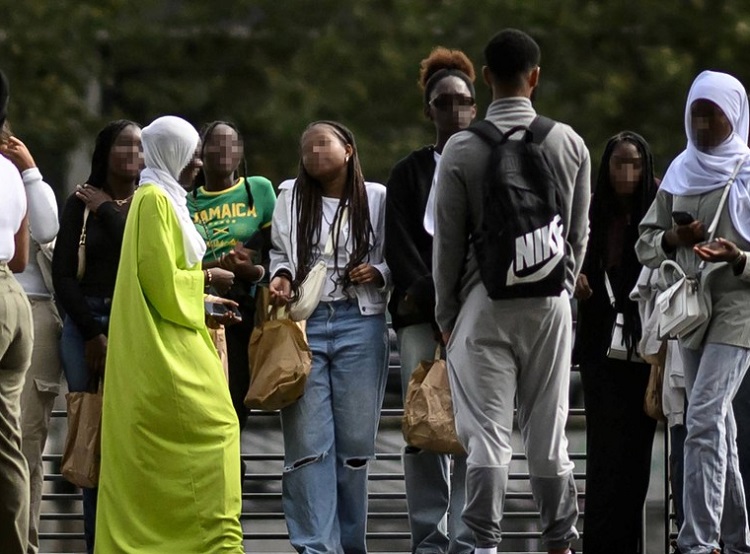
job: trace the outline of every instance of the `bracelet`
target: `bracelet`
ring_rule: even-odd
[[[261,281],[262,281],[266,274],[266,272],[265,267],[261,265],[258,265],[254,267],[256,267],[260,268],[260,276],[252,282],[257,283]]]
[[[271,278],[272,279],[279,277],[282,277],[287,278],[291,283],[293,279],[292,277],[292,273],[288,270],[289,269],[281,268],[274,273]]]
[[[206,269],[204,270],[205,278],[205,288],[209,288],[211,286],[212,282],[212,273],[210,269]]]

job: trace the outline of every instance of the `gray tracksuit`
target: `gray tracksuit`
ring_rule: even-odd
[[[469,236],[479,223],[482,206],[481,183],[489,161],[490,148],[470,132],[460,132],[450,139],[443,152],[437,180],[433,269],[437,297],[436,318],[441,330],[452,332],[447,355],[458,435],[468,450],[464,519],[475,534],[477,547],[492,547],[500,543],[502,510],[512,451],[511,442],[514,400],[517,395],[519,424],[528,457],[532,489],[541,513],[544,541],[547,548],[564,548],[578,536],[574,526],[577,518],[576,492],[564,429],[567,416],[571,337],[571,317],[568,296],[491,301],[483,284]],[[584,142],[569,126],[557,123],[541,145],[560,180],[563,205],[563,221],[568,259],[566,288],[571,292],[584,258],[588,234],[588,210],[590,195],[590,158]],[[503,131],[517,125],[529,125],[536,114],[528,98],[515,97],[493,101],[486,117]]]

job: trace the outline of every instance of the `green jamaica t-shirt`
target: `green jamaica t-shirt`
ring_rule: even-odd
[[[196,228],[208,245],[203,262],[211,261],[230,251],[237,242],[243,243],[259,230],[270,226],[276,200],[276,196],[270,181],[262,176],[247,177],[254,204],[249,209],[249,200],[243,177],[239,179],[232,187],[222,191],[206,191],[203,186],[188,195],[188,208]]]

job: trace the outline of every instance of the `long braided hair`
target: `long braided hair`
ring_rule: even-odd
[[[329,127],[342,144],[351,146],[352,152],[347,163],[347,174],[344,190],[335,213],[332,226],[334,252],[338,252],[343,209],[348,206],[348,216],[350,251],[350,258],[342,273],[338,265],[338,255],[334,254],[334,273],[337,285],[350,286],[349,272],[364,261],[370,252],[370,239],[374,234],[370,219],[368,199],[354,135],[348,128],[338,122],[323,120],[311,123],[302,134],[302,138],[315,127],[323,125]],[[323,231],[327,234],[328,230],[322,228],[323,206],[323,186],[321,182],[310,175],[306,169],[301,154],[298,173],[293,191],[292,206],[292,214],[296,214],[296,260],[297,266],[291,289],[296,292],[302,282],[321,253],[318,245]]]
[[[228,121],[218,120],[206,124],[200,129],[201,148],[200,155],[201,159],[204,159],[206,144],[208,139],[219,125],[224,125],[232,129],[237,134],[240,150],[242,153],[239,167],[234,173],[232,177],[234,182],[241,176],[246,179],[248,175],[247,170],[247,165],[244,150],[244,139],[238,128],[234,123]],[[203,167],[196,176],[193,189],[194,193],[200,187],[206,185],[205,170]]]
[[[649,145],[643,137],[631,131],[623,131],[609,139],[602,157],[591,206],[589,256],[587,265],[589,270],[604,273],[607,265],[609,244],[609,226],[613,215],[618,211],[618,201],[610,175],[610,160],[617,145],[624,141],[633,144],[637,149],[641,157],[642,165],[641,179],[634,191],[630,212],[630,220],[626,228],[622,243],[620,262],[621,277],[618,283],[612,282],[616,310],[624,316],[623,334],[628,352],[632,354],[641,336],[641,324],[637,303],[629,299],[629,294],[637,282],[641,269],[641,265],[636,256],[634,246],[638,238],[638,225],[654,200],[657,187],[654,175],[652,154]]]

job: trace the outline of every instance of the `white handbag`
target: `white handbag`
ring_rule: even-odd
[[[624,316],[622,312],[617,312],[615,321],[612,332],[610,344],[609,348],[607,352],[607,358],[641,363],[645,363],[640,357],[636,349],[636,345],[633,345],[633,350],[629,353],[626,344],[623,330],[624,326]],[[609,297],[611,306],[615,309],[616,301],[609,277],[605,271],[605,284]]]
[[[661,337],[684,337],[705,322],[709,316],[709,307],[703,294],[700,284],[700,276],[692,277],[687,276],[682,268],[672,260],[666,260],[659,266],[663,281],[668,282],[666,276],[669,271],[677,275],[677,280],[657,296],[656,303],[659,314],[659,333]]]
[[[333,246],[334,222],[331,226],[324,249],[322,258],[315,263],[299,286],[296,300],[288,306],[288,314],[290,319],[294,321],[302,321],[308,319],[318,305],[324,288],[327,271],[327,259],[334,255]],[[341,229],[347,224],[348,208],[343,208],[341,215]]]
[[[702,277],[701,273],[705,266],[705,260],[699,264],[698,273],[694,276],[688,276],[682,268],[675,262],[671,260],[664,260],[660,266],[660,281],[665,289],[656,298],[657,309],[659,310],[659,333],[660,337],[684,338],[699,327],[709,319],[711,306],[702,289]],[[707,243],[713,241],[720,217],[728,196],[730,188],[746,159],[745,156],[737,161],[733,172],[725,186],[714,217],[708,229],[708,236]],[[667,287],[665,283],[674,283]]]

